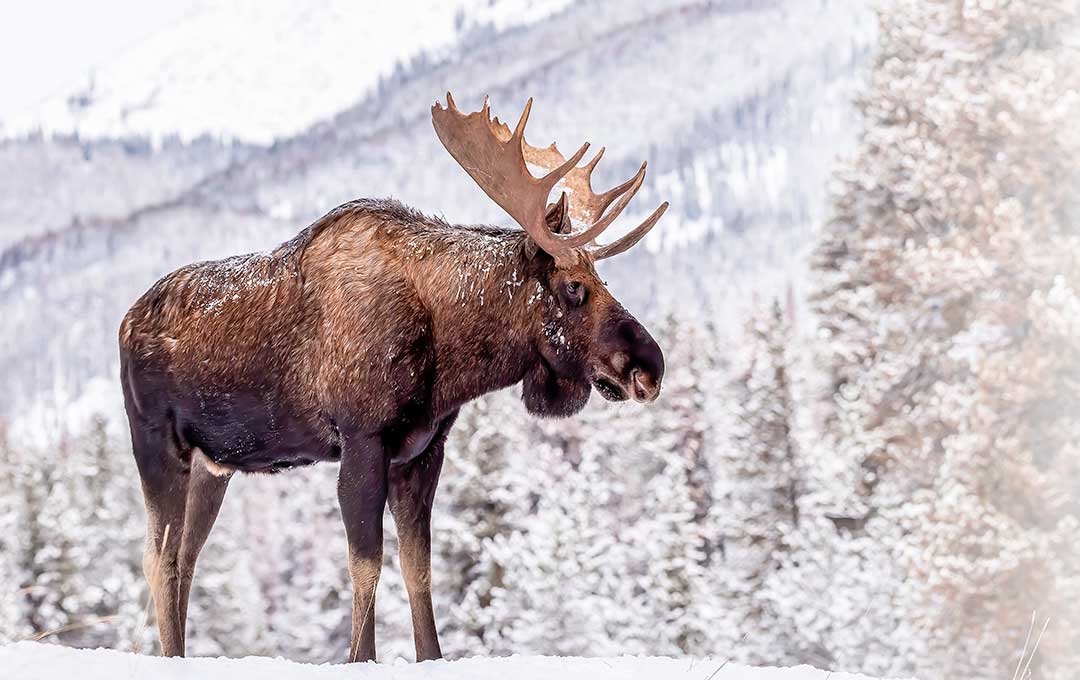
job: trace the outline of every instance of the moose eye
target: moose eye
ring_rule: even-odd
[[[579,281],[570,281],[565,286],[566,296],[569,304],[576,306],[581,304],[584,300],[585,294],[585,288]]]

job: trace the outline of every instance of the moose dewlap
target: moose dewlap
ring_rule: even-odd
[[[664,371],[663,353],[644,327],[613,298],[595,272],[594,261],[623,252],[643,238],[665,212],[666,202],[622,239],[600,247],[593,240],[616,219],[645,180],[645,164],[628,182],[596,195],[589,179],[604,150],[580,168],[587,144],[567,160],[554,146],[535,148],[523,140],[531,98],[514,130],[490,117],[487,100],[480,111],[462,115],[448,93],[446,108],[436,103],[431,114],[438,138],[469,175],[522,229],[453,225],[418,213],[394,201],[361,199],[339,206],[274,251],[188,265],[158,280],[129,310],[120,327],[121,382],[149,520],[144,569],[153,594],[163,654],[183,655],[187,604],[195,562],[213,524],[233,472],[271,472],[321,461],[340,461],[338,492],[347,535],[353,592],[351,661],[374,659],[374,594],[382,560],[382,515],[388,503],[398,527],[401,565],[411,604],[417,659],[438,658],[440,651],[431,605],[430,513],[448,432],[461,405],[485,393],[521,382],[525,408],[540,416],[568,416],[582,409],[594,387],[606,399],[651,402],[658,396]],[[549,205],[549,193],[559,185],[570,191]],[[541,179],[531,176],[526,163],[548,171]],[[573,234],[570,219],[589,225]]]

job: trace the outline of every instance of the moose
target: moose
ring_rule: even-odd
[[[644,182],[646,164],[628,181],[600,194],[591,189],[591,175],[604,150],[580,167],[588,143],[567,159],[555,146],[533,147],[523,137],[533,99],[529,100],[514,130],[491,116],[486,97],[482,110],[463,115],[448,92],[446,106],[434,104],[431,117],[439,140],[467,173],[521,228],[452,225],[390,200],[358,199],[336,208],[272,251],[186,265],[156,282],[126,313],[119,330],[121,383],[149,523],[143,566],[155,605],[162,654],[184,655],[187,605],[197,558],[218,515],[231,476],[236,472],[268,473],[324,461],[340,462],[337,490],[346,533],[353,596],[350,661],[375,660],[374,603],[383,556],[382,516],[387,503],[398,528],[400,564],[409,597],[417,660],[442,657],[431,602],[430,536],[432,506],[448,433],[461,406],[481,395],[521,382],[524,407],[538,416],[568,417],[584,407],[594,387],[606,400],[652,402],[658,397],[664,372],[663,352],[644,327],[615,300],[595,271],[595,262],[621,253],[640,241],[665,213],[667,202],[623,237],[603,246],[594,241],[619,215]],[[557,201],[547,202],[557,185],[563,190]],[[536,179],[529,165],[547,173]]]

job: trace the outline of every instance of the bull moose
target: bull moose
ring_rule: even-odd
[[[322,461],[340,461],[338,494],[347,537],[353,595],[350,661],[375,659],[374,600],[382,562],[382,518],[387,501],[398,528],[401,568],[409,595],[417,660],[441,657],[431,603],[430,515],[448,433],[461,405],[486,393],[521,382],[525,408],[539,416],[567,416],[582,410],[594,387],[606,400],[652,402],[659,394],[665,366],[661,350],[643,326],[611,296],[593,264],[631,248],[655,225],[667,207],[666,202],[624,237],[604,246],[594,243],[643,184],[646,164],[628,181],[599,195],[591,189],[591,174],[604,151],[580,167],[588,143],[567,159],[555,147],[533,147],[523,139],[531,98],[513,131],[490,114],[486,98],[482,110],[463,115],[448,92],[446,106],[432,106],[433,127],[444,146],[473,179],[522,229],[452,225],[389,200],[357,200],[341,205],[274,250],[185,266],[159,280],[127,311],[119,331],[122,388],[148,517],[144,570],[155,603],[162,654],[183,656],[187,606],[196,560],[216,517],[234,472],[272,472]],[[547,202],[557,185],[563,189],[558,201]],[[529,164],[547,173],[534,178]]]

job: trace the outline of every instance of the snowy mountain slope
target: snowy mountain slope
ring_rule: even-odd
[[[155,139],[174,134],[189,140],[205,134],[263,144],[290,136],[354,103],[402,63],[426,55],[437,55],[475,31],[490,27],[501,30],[539,20],[565,6],[569,0],[526,2],[522,0],[403,0],[391,3],[360,3],[344,0],[311,4],[277,1],[205,3],[174,26],[151,35],[115,60],[89,72],[77,88],[63,92],[1,126],[0,131],[10,136],[38,130],[48,133],[76,133],[83,137],[148,136]]]
[[[308,665],[280,659],[250,657],[242,659],[210,658],[177,659],[141,656],[110,650],[80,650],[39,643],[23,642],[0,648],[0,664],[9,680],[63,680],[75,676],[85,680],[112,680],[130,677],[152,677],[159,680],[198,677],[203,680],[248,680],[258,678],[330,680],[359,678],[377,680],[381,678],[451,680],[501,680],[510,676],[519,680],[581,679],[596,680],[662,680],[671,679],[702,680],[716,678],[724,680],[871,680],[868,676],[828,672],[805,666],[790,668],[755,668],[725,663],[723,659],[677,659],[658,657],[581,658],[567,657],[536,657],[472,658],[454,661],[431,661],[415,664]]]
[[[21,241],[40,238],[42,234],[90,221],[109,221],[123,219],[145,207],[166,202],[186,193],[208,177],[216,175],[236,161],[250,154],[251,148],[238,143],[222,144],[205,137],[190,143],[181,143],[174,139],[154,146],[141,139],[111,140],[81,140],[70,137],[45,138],[36,136],[28,139],[0,141],[0,225],[0,261],[5,249]]]
[[[461,221],[507,221],[442,150],[431,130],[428,110],[435,97],[453,87],[462,106],[478,107],[483,92],[491,94],[496,112],[513,119],[529,94],[537,97],[528,137],[537,144],[555,139],[567,150],[586,139],[609,148],[597,173],[597,186],[608,186],[630,175],[644,157],[650,159],[650,177],[623,223],[628,224],[667,197],[674,202],[663,224],[643,247],[613,261],[605,270],[616,293],[647,320],[681,305],[723,308],[784,284],[823,209],[825,179],[834,159],[854,138],[856,117],[848,102],[874,32],[856,1],[705,4],[645,1],[637,3],[582,3],[541,21],[460,48],[440,63],[420,63],[397,74],[359,104],[297,136],[239,158],[169,198],[142,207],[125,218],[83,219],[68,228],[16,243],[0,256],[0,311],[9,325],[0,367],[13,387],[0,401],[0,414],[12,406],[16,398],[61,390],[71,394],[89,377],[109,374],[115,361],[115,329],[125,308],[158,277],[185,262],[272,247],[336,204],[358,196],[394,195],[419,208]]]
[[[426,211],[446,210],[447,191],[483,212],[462,219],[495,220],[502,216],[488,201],[469,200],[477,193],[467,181],[447,183],[445,174],[458,169],[431,133],[429,106],[449,88],[462,106],[478,108],[485,93],[492,97],[493,111],[515,119],[528,95],[537,97],[528,135],[537,144],[556,140],[569,151],[585,140],[609,149],[597,173],[597,184],[620,182],[647,157],[654,175],[684,167],[687,156],[716,151],[729,159],[730,176],[712,177],[713,185],[729,185],[732,200],[780,203],[778,183],[789,183],[794,154],[821,161],[835,155],[836,121],[842,119],[844,136],[849,136],[851,115],[837,116],[847,109],[851,83],[843,83],[845,95],[830,101],[829,90],[854,71],[874,34],[858,1],[830,0],[824,3],[769,2],[749,3],[643,2],[637,5],[586,4],[575,6],[539,25],[471,47],[426,70],[387,83],[379,92],[330,122],[283,143],[212,188],[214,196],[231,204],[268,212],[286,198],[294,212],[311,215],[356,195],[399,195]],[[761,139],[762,134],[796,125],[806,144],[795,149],[788,139]],[[675,208],[709,210],[712,205],[686,205],[705,194],[695,191],[696,197],[680,196]],[[644,188],[657,194],[655,179]],[[821,194],[816,185],[801,190]],[[421,166],[436,172],[416,173]]]

